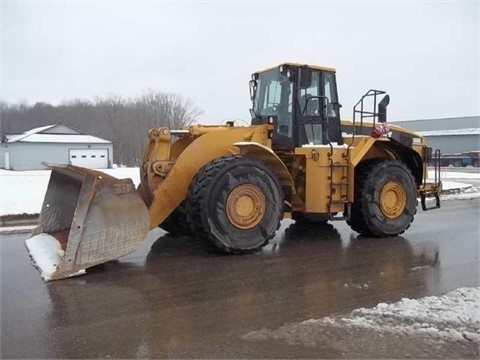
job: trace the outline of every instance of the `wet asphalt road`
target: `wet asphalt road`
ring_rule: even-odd
[[[377,336],[367,332],[349,333],[330,332],[330,339],[314,344],[290,343],[282,339],[251,340],[243,336],[253,331],[278,328],[285,324],[337,314],[346,314],[357,307],[371,307],[380,302],[395,302],[403,297],[418,298],[429,295],[439,295],[462,286],[479,286],[479,219],[480,204],[478,200],[443,201],[442,209],[428,212],[419,211],[412,226],[403,237],[378,239],[360,238],[343,223],[325,226],[301,227],[286,219],[273,242],[260,253],[241,256],[223,256],[210,253],[205,246],[191,238],[176,238],[158,230],[152,231],[141,249],[118,262],[106,264],[89,270],[87,275],[45,284],[31,264],[23,244],[26,234],[1,236],[1,358],[372,358],[376,357],[479,358],[478,347],[447,342],[425,343],[402,337]]]

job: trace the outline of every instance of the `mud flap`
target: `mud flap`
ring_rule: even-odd
[[[43,164],[51,168],[52,172],[37,227],[33,232],[31,238],[26,240],[26,246],[34,264],[46,281],[60,279],[81,274],[85,269],[126,255],[136,250],[145,238],[149,230],[149,213],[147,207],[137,194],[132,179],[117,179],[105,173],[71,165],[54,165]]]

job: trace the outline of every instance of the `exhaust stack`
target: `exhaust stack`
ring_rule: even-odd
[[[379,103],[378,106],[378,122],[381,123],[385,123],[387,120],[387,107],[389,104],[390,98],[388,94],[386,95],[385,95]]]

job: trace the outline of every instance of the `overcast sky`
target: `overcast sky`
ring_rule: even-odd
[[[2,73],[1,99],[13,103],[24,100],[31,104],[40,101],[55,104],[74,98],[91,99],[113,93],[128,97],[138,95],[148,88],[177,93],[192,99],[204,112],[200,121],[207,123],[240,118],[249,121],[249,99],[248,82],[252,72],[287,61],[316,64],[336,68],[343,118],[351,118],[352,106],[367,89],[376,88],[388,91],[391,97],[389,112],[390,120],[450,117],[480,114],[479,95],[479,1],[424,2],[414,1],[380,2],[367,1],[257,2],[162,2],[104,1],[50,2],[2,1],[1,57]]]

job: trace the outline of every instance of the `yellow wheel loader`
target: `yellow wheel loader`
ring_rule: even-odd
[[[154,128],[149,131],[147,145],[140,167],[141,183],[137,190],[130,179],[119,180],[100,172],[70,165],[54,166],[37,228],[26,244],[32,258],[46,280],[58,279],[78,274],[87,268],[125,255],[135,250],[143,240],[149,230],[159,226],[170,233],[187,233],[195,237],[206,239],[226,254],[252,252],[264,247],[274,236],[284,216],[305,223],[345,220],[354,231],[367,236],[382,237],[400,235],[410,226],[416,212],[419,197],[425,210],[440,207],[439,194],[441,187],[437,166],[434,181],[427,183],[427,163],[440,157],[428,148],[424,137],[386,122],[386,109],[390,98],[383,91],[369,90],[355,106],[352,121],[341,121],[334,68],[286,63],[253,74],[249,84],[252,103],[250,126],[242,127],[230,122],[217,126],[193,125],[183,129]],[[427,208],[426,197],[435,197],[435,205]]]

